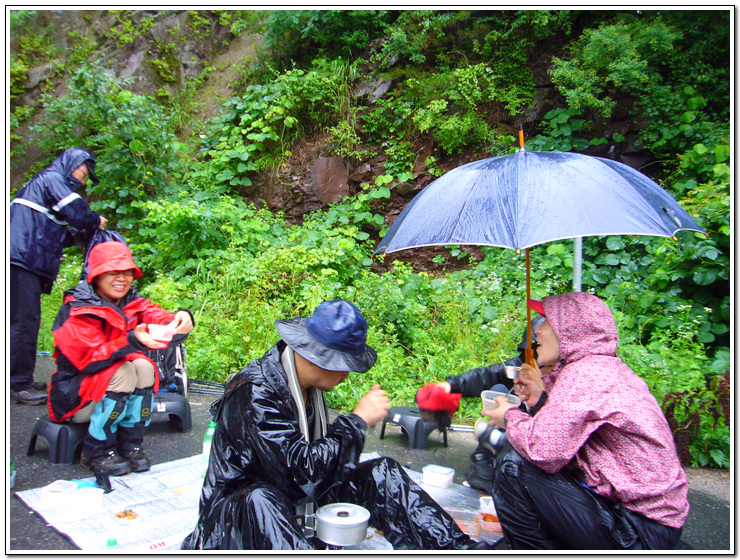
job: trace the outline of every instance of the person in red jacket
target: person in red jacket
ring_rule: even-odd
[[[143,274],[135,264],[128,246],[120,241],[97,243],[89,253],[87,282],[81,282],[74,288],[65,292],[64,302],[54,322],[53,329],[57,370],[51,376],[48,407],[52,421],[91,422],[83,443],[83,465],[112,476],[148,470],[152,464],[142,448],[145,428],[149,424],[153,392],[158,390],[158,377],[154,362],[143,354],[143,350],[166,348],[168,344],[152,338],[148,331],[148,324],[171,325],[175,331],[171,343],[180,343],[194,327],[194,321],[190,311],[182,309],[174,314],[162,309],[137,293],[133,282]]]

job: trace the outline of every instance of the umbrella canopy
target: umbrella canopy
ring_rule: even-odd
[[[554,240],[595,235],[648,235],[672,237],[680,230],[704,231],[688,213],[661,187],[643,174],[621,163],[602,158],[567,152],[520,152],[470,163],[454,169],[431,183],[410,202],[395,221],[376,249],[375,254],[388,253],[415,247],[457,244],[498,246],[515,249],[523,249]]]
[[[610,235],[649,235],[673,238],[681,229],[706,233],[687,212],[659,185],[640,172],[613,160],[567,152],[527,152],[522,149],[517,153],[473,162],[454,169],[428,185],[405,207],[376,248],[375,254],[384,254],[416,247],[446,245],[484,245],[526,250],[527,298],[530,297],[530,277],[529,247],[560,239]],[[531,317],[527,307],[527,328],[530,333]],[[531,348],[526,354],[529,362],[533,362]]]

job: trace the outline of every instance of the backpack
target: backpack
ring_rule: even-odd
[[[184,344],[171,345],[167,349],[143,351],[144,353],[154,361],[157,366],[160,385],[159,392],[169,392],[187,395],[187,383],[186,350]]]

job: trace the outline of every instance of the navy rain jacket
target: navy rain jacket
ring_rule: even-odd
[[[50,293],[52,285],[58,274],[64,247],[73,245],[72,231],[68,229],[94,231],[100,223],[100,218],[75,191],[81,184],[71,173],[85,162],[93,170],[97,160],[88,152],[77,147],[66,150],[45,169],[37,174],[22,187],[10,205],[10,263],[36,274],[44,280],[43,293]]]

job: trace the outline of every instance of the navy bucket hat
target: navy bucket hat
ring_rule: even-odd
[[[366,344],[368,325],[358,309],[351,303],[339,298],[319,305],[309,318],[297,317],[287,320],[277,320],[276,327],[283,341],[302,357],[321,368],[332,371],[346,371],[365,372],[373,366],[377,358],[376,352]]]

